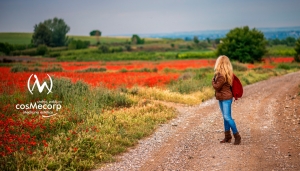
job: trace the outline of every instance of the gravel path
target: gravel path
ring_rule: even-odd
[[[136,170],[196,170],[205,170],[209,171],[214,170],[228,170],[232,171],[237,170],[300,170],[300,94],[300,71],[282,76],[276,77],[244,87],[244,95],[242,99],[233,103],[232,114],[242,138],[242,145],[235,146],[231,144],[220,144],[219,141],[224,137],[223,128],[223,121],[217,101],[214,98],[196,106],[187,106],[170,103],[166,103],[166,105],[174,106],[179,112],[178,117],[172,120],[168,123],[160,126],[153,135],[140,141],[138,145],[122,155],[118,157],[119,162],[108,164],[97,170],[111,170],[115,171]]]

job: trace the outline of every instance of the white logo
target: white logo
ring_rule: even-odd
[[[30,81],[33,74],[29,77],[28,82],[28,84],[27,84],[29,92],[32,94],[34,93],[32,92],[34,89],[36,85],[37,87],[39,92],[41,93],[44,90],[45,86],[48,90],[48,93],[47,94],[51,93],[52,88],[53,84],[51,77],[47,74],[50,80],[50,89],[45,81],[44,83],[43,81],[43,83],[41,86],[38,78],[36,75],[34,75],[35,81],[32,87],[30,87]]]

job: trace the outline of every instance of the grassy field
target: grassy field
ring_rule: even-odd
[[[283,45],[277,45],[275,46],[269,47],[267,48],[268,52],[267,56],[268,55],[273,56],[294,56],[296,53],[295,49],[294,48],[294,47]]]
[[[0,42],[4,43],[5,42],[12,44],[20,44],[24,45],[25,44],[29,44],[31,43],[32,33],[0,33]]]
[[[107,53],[102,53],[98,51],[100,50],[94,49],[83,49],[85,50],[81,50],[65,51],[60,53],[57,59],[60,61],[100,61],[98,60],[106,61],[137,60],[154,60],[185,59],[197,59],[212,58],[216,57],[214,51],[206,51],[188,52],[190,53],[182,52],[171,51],[169,52],[146,52],[142,51],[138,52],[129,52]]]
[[[0,42],[6,42],[12,44],[30,44],[32,36],[32,33],[0,33]],[[126,41],[130,41],[131,37],[109,37],[103,36],[105,37],[100,37],[100,42],[103,43],[125,43]],[[72,38],[77,40],[90,41],[91,44],[96,44],[96,39],[95,37],[87,36],[82,36],[68,35],[69,38]],[[162,41],[159,39],[155,39],[147,38],[146,41]]]

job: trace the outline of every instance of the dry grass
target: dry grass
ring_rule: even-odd
[[[140,88],[138,94],[141,98],[149,99],[154,100],[161,100],[170,102],[181,103],[185,104],[192,105],[198,104],[214,96],[214,90],[210,87],[206,87],[201,90],[203,91],[192,92],[194,93],[188,94],[183,94],[176,92],[171,92],[170,90],[166,89],[165,90],[153,87],[154,88]]]

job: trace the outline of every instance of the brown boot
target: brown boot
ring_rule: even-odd
[[[234,133],[235,142],[234,140],[234,145],[239,145],[241,142],[241,137],[238,132],[235,134]]]
[[[222,143],[230,143],[232,138],[230,130],[228,131],[223,132],[225,133],[225,138],[221,141],[219,142]]]

